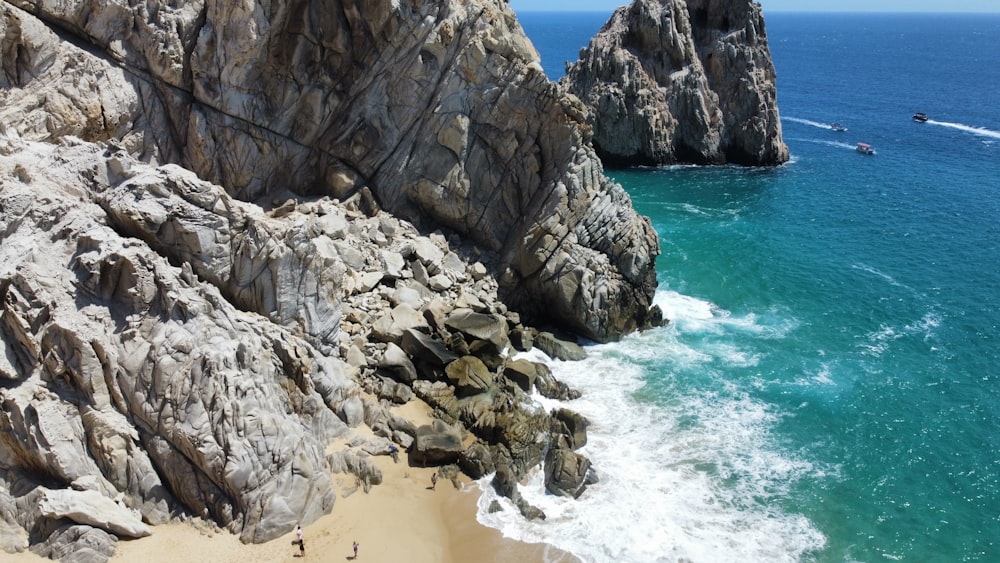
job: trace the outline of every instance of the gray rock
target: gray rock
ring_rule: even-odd
[[[746,0],[639,0],[618,10],[582,52],[580,60],[569,65],[562,84],[589,107],[595,147],[603,160],[619,165],[661,165],[687,161],[700,164],[730,162],[747,165],[776,165],[788,161],[788,148],[784,145],[776,100],[775,73],[768,48],[760,4]]]
[[[96,491],[79,491],[68,489],[52,490],[43,488],[39,501],[39,510],[41,515],[55,520],[66,519],[105,530],[119,537],[138,538],[150,535],[152,531],[135,514]]]
[[[404,383],[410,383],[414,381],[419,377],[416,368],[406,353],[400,347],[393,343],[389,343],[382,357],[379,361],[379,368],[392,375],[395,380]]]
[[[400,343],[400,347],[414,360],[428,364],[434,367],[443,367],[455,360],[459,357],[451,352],[444,343],[424,333],[412,329],[404,331]]]
[[[456,393],[459,397],[479,394],[487,391],[493,384],[493,375],[482,361],[474,356],[463,356],[448,364],[445,370],[447,378],[456,388]]]
[[[585,457],[570,450],[561,448],[551,448],[546,456],[545,465],[545,476],[546,490],[555,495],[577,498],[585,491],[587,473],[590,467],[590,461]]]
[[[35,554],[65,563],[102,563],[108,561],[114,553],[117,545],[117,538],[103,530],[85,525],[63,524],[55,527],[47,534],[44,542],[35,546],[31,549]]]
[[[586,358],[586,351],[579,345],[574,342],[561,339],[549,332],[539,332],[534,339],[534,345],[551,357],[557,359],[571,361],[578,361]]]
[[[567,437],[567,447],[573,451],[587,444],[587,430],[589,425],[589,421],[577,412],[563,408],[555,410],[552,414],[553,418],[561,425],[561,433]]]
[[[459,460],[463,448],[461,434],[454,428],[441,421],[436,421],[432,424],[418,427],[411,452],[411,457],[414,461],[423,465],[443,465],[455,463]]]
[[[509,380],[513,382],[524,391],[530,393],[534,387],[538,371],[536,363],[522,358],[510,361],[504,366],[504,376]]]
[[[448,329],[465,335],[470,343],[470,347],[481,350],[487,354],[498,354],[504,351],[509,345],[506,320],[502,316],[477,313],[467,309],[456,309],[447,317],[445,324]],[[484,345],[476,347],[471,344],[473,340],[482,341]]]

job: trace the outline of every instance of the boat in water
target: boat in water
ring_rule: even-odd
[[[858,142],[856,146],[856,151],[862,154],[869,155],[874,155],[875,153],[874,149],[872,148],[870,144],[862,142]]]
[[[923,123],[928,121],[928,116],[924,113],[920,112],[913,114],[912,119],[916,122]]]
[[[847,128],[841,124],[836,122],[830,125],[830,129],[836,132],[846,132]]]

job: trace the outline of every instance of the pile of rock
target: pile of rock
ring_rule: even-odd
[[[378,210],[360,195],[345,203],[323,198],[265,209],[230,198],[222,189],[172,165],[151,168],[115,148],[66,138],[59,146],[7,138],[0,145],[0,294],[2,300],[0,368],[0,495],[19,510],[0,513],[3,549],[21,550],[32,537],[36,553],[53,556],[89,545],[98,560],[113,551],[115,538],[148,534],[145,526],[193,516],[210,518],[249,541],[268,541],[329,511],[335,501],[330,472],[352,472],[367,489],[382,478],[366,456],[386,453],[391,442],[409,450],[414,464],[458,464],[474,478],[494,472],[516,479],[545,461],[551,491],[578,496],[590,465],[573,450],[585,442],[585,426],[574,415],[546,413],[530,400],[529,392],[570,399],[575,394],[553,378],[546,365],[510,356],[538,344],[554,357],[581,358],[579,346],[527,326],[497,298],[499,284],[457,235],[420,235],[412,225]],[[391,406],[417,397],[433,406],[439,422],[420,427],[394,413]],[[342,451],[327,453],[328,445],[363,423],[379,438],[351,441]],[[539,511],[523,505],[525,515],[540,516]],[[503,488],[517,499],[515,485]]]

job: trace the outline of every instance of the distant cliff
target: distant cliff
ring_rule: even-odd
[[[789,154],[783,140],[776,99],[775,72],[770,56],[760,5],[749,0],[636,0],[630,6],[619,8],[582,53],[580,60],[570,65],[561,83],[589,107],[595,149],[605,162],[614,165],[659,165],[679,163],[713,164],[728,163],[757,166],[777,165],[788,161]]]

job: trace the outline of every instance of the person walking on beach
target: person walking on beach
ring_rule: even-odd
[[[435,490],[436,485],[438,478],[437,472],[434,472],[431,477],[431,484],[432,482],[431,490]]]
[[[358,560],[358,555],[359,545],[355,540],[353,543],[354,560]]]
[[[297,538],[298,543],[301,544],[303,540],[303,534],[300,524],[297,528],[296,532]]]

